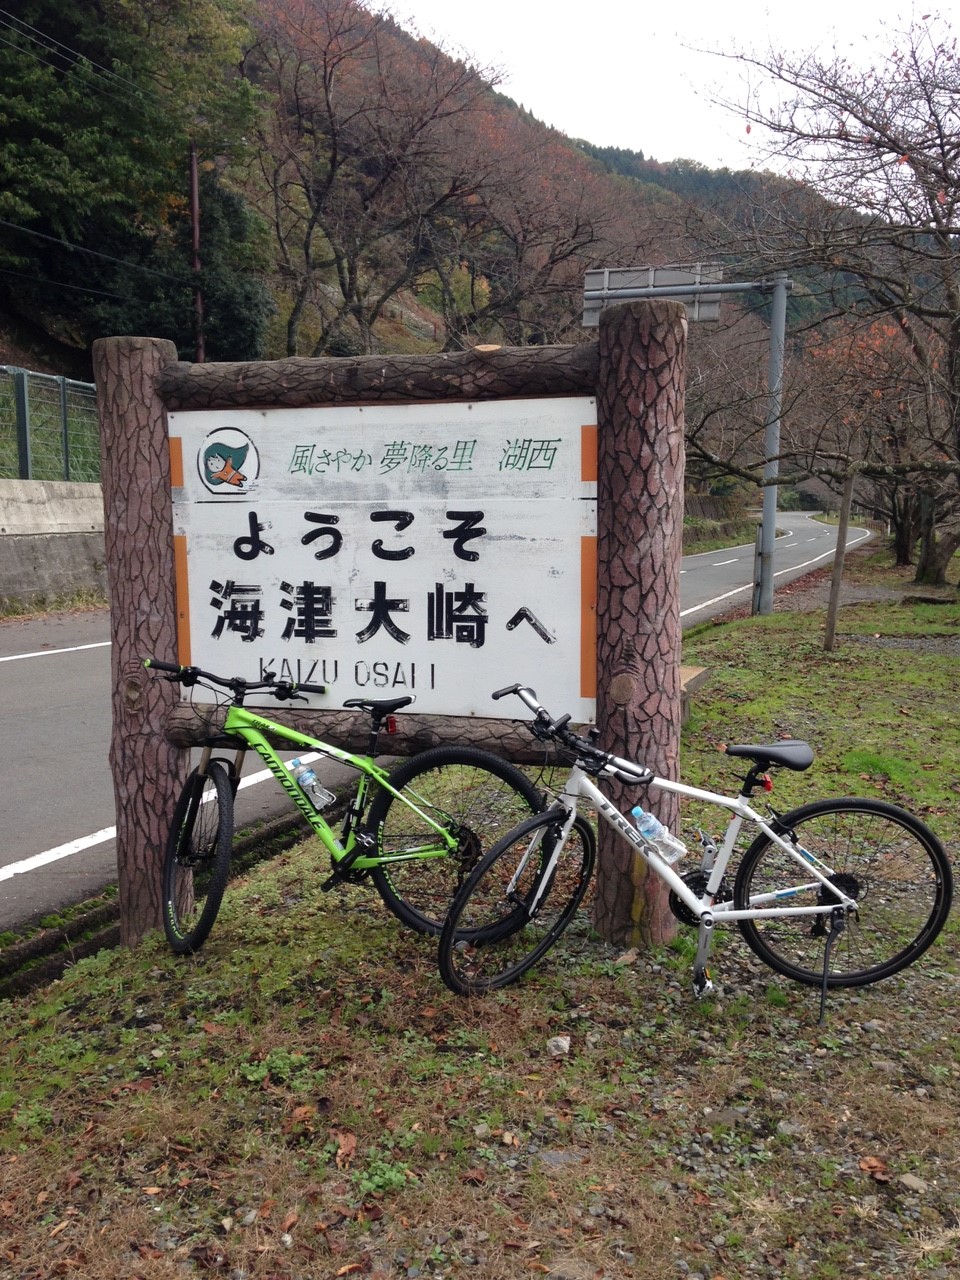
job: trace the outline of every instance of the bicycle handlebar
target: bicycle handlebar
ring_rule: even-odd
[[[576,754],[578,760],[593,772],[603,773],[625,783],[648,783],[656,775],[646,767],[604,751],[595,746],[590,740],[574,733],[567,728],[572,717],[567,713],[555,720],[538,700],[535,690],[519,683],[494,692],[491,698],[498,700],[510,694],[516,695],[534,714],[535,718],[532,724],[528,725],[533,735],[541,740],[554,739]]]
[[[229,690],[241,700],[249,692],[266,690],[279,700],[303,700],[301,693],[326,694],[326,686],[288,681],[278,681],[272,673],[266,673],[267,678],[261,681],[249,681],[239,677],[225,678],[193,666],[173,664],[154,658],[148,658],[143,661],[144,668],[167,673],[166,678],[188,687],[192,686],[203,680]]]

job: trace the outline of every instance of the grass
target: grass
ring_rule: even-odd
[[[16,599],[0,595],[0,618],[25,618],[53,612],[67,612],[91,610],[108,607],[108,599],[104,593],[95,588],[82,588],[72,592],[51,596],[39,594],[28,599]]]
[[[752,543],[756,539],[757,520],[754,516],[735,520],[714,521],[703,519],[685,519],[683,531],[683,555],[700,554],[729,547]]]
[[[762,969],[735,935],[722,939],[715,962],[719,998],[697,1003],[689,993],[690,932],[654,955],[625,956],[586,934],[564,940],[523,984],[468,1002],[449,994],[436,977],[434,944],[403,929],[364,885],[319,893],[316,848],[308,842],[242,875],[231,885],[212,937],[198,957],[178,961],[158,939],[82,961],[48,989],[0,1005],[0,1275],[14,1277],[286,1277],[564,1277],[568,1280],[658,1280],[685,1272],[713,1278],[946,1277],[960,1269],[958,943],[955,920],[919,965],[877,987],[830,996],[826,1025],[817,1026],[817,996]],[[822,614],[785,614],[702,628],[685,639],[685,660],[710,668],[684,735],[682,763],[688,781],[730,782],[717,744],[777,735],[809,737],[819,758],[808,775],[780,775],[773,802],[784,808],[817,795],[856,792],[902,801],[924,814],[950,849],[957,848],[960,731],[951,707],[956,661],[936,648],[886,648],[886,641],[942,641],[958,634],[960,607],[884,606],[844,607],[834,653],[822,653]],[[865,563],[854,571],[883,577],[883,569]]]

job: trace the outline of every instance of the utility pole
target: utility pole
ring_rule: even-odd
[[[765,432],[765,460],[759,563],[759,576],[756,612],[762,615],[773,613],[774,546],[776,534],[778,460],[780,449],[780,429],[784,364],[787,293],[789,282],[785,273],[781,272],[774,275],[771,286],[773,291],[771,319],[768,375],[769,401]]]
[[[200,220],[197,142],[191,140],[190,149],[190,195],[192,238],[192,267],[194,274],[194,292],[195,336],[196,348],[195,361],[202,364],[205,360],[203,302],[200,278],[201,263],[200,258]]]

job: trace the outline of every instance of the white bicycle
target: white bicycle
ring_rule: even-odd
[[[769,769],[807,770],[815,759],[809,744],[796,740],[726,747],[727,756],[751,762],[737,796],[731,797],[656,776],[642,765],[599,749],[593,729],[586,738],[569,729],[570,715],[553,720],[530,688],[514,685],[493,694],[494,699],[515,694],[535,716],[528,726],[536,738],[555,743],[574,766],[554,804],[522,822],[488,851],[454,896],[439,942],[439,968],[445,984],[459,994],[483,993],[516,981],[550,949],[573,918],[589,887],[597,848],[593,827],[578,811],[578,802],[585,799],[669,887],[670,908],[682,923],[699,929],[692,988],[698,997],[713,989],[707,968],[716,924],[734,923],[757,956],[780,975],[821,989],[821,1019],[827,988],[861,986],[889,977],[915,961],[933,943],[946,921],[952,901],[952,871],[941,843],[924,823],[898,806],[868,798],[837,798],[812,802],[785,814],[760,815],[748,802],[758,789],[772,790]],[[699,866],[682,873],[669,864],[600,790],[590,776],[673,793],[731,811],[721,843],[699,830]],[[757,830],[730,884],[726,874],[744,822]]]

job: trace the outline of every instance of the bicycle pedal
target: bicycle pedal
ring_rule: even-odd
[[[701,972],[694,974],[693,987],[693,992],[696,998],[701,998],[713,994],[715,990],[715,986],[706,969]]]

